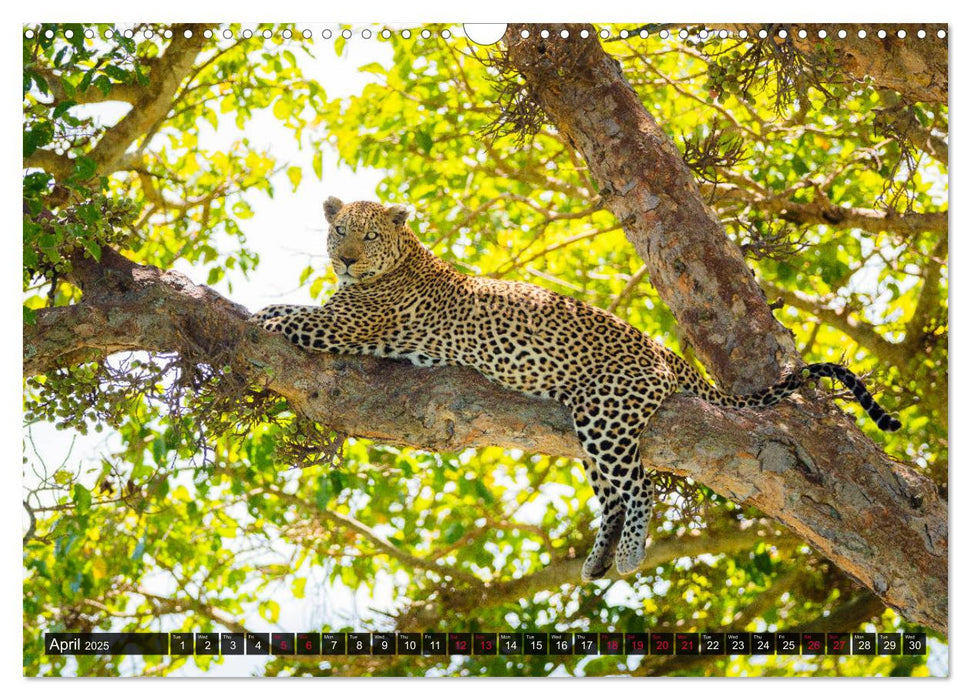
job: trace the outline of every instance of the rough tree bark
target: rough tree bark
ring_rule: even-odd
[[[802,51],[813,52],[824,45],[818,38],[820,29],[827,32],[826,50],[833,52],[831,59],[842,73],[860,82],[870,78],[875,86],[897,92],[910,102],[921,102],[946,105],[948,100],[948,38],[938,38],[937,31],[949,29],[947,24],[907,24],[893,23],[885,26],[877,24],[824,24],[801,23],[782,25],[736,24],[710,24],[709,29],[725,28],[735,32],[744,29],[754,38],[762,28],[777,34],[779,29],[785,28],[793,44]],[[907,34],[904,38],[899,37],[895,34],[902,27]],[[841,29],[847,32],[842,40],[835,35]],[[927,33],[924,39],[919,38],[916,33],[922,29]],[[881,40],[877,33],[881,28],[887,33]],[[799,37],[798,30],[806,30],[806,37]],[[860,38],[859,31],[863,31],[867,34]]]
[[[570,457],[582,455],[567,409],[556,403],[502,390],[473,371],[460,368],[425,369],[384,359],[308,354],[246,322],[247,311],[179,273],[134,264],[106,249],[99,265],[89,261],[76,267],[75,278],[84,291],[81,304],[40,310],[36,325],[24,327],[24,375],[31,375],[124,350],[179,352],[189,347],[218,359],[220,365],[246,366],[302,414],[345,433],[389,443],[445,452],[489,445]],[[890,459],[831,404],[795,399],[769,410],[726,411],[685,395],[667,400],[641,439],[645,464],[693,478],[740,503],[752,504],[781,522],[912,621],[947,631],[947,507],[931,482]]]

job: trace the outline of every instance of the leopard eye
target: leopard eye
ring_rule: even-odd
[[[345,227],[341,225],[339,225],[335,227],[336,234],[343,237],[345,234]]]
[[[377,232],[373,231],[369,231],[364,237],[364,240],[368,241],[373,240],[377,240],[378,236]]]

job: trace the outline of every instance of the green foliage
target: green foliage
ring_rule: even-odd
[[[288,607],[307,601],[312,629],[399,629],[406,631],[757,629],[817,624],[861,594],[857,586],[813,551],[767,524],[756,510],[737,506],[707,489],[668,493],[656,517],[655,542],[710,540],[710,554],[671,559],[624,582],[580,586],[570,575],[545,581],[541,575],[582,557],[592,539],[595,504],[579,463],[494,449],[440,455],[350,440],[296,417],[281,398],[235,385],[216,359],[137,357],[54,372],[25,383],[27,501],[34,523],[24,545],[24,639],[59,630],[211,631],[237,625],[256,632],[288,625]],[[309,149],[310,170],[320,180],[326,149],[352,170],[379,169],[378,198],[416,207],[415,231],[437,254],[471,273],[535,282],[611,310],[675,349],[683,349],[674,319],[652,287],[617,221],[597,203],[598,185],[566,138],[548,125],[521,144],[514,134],[490,136],[503,86],[484,49],[456,39],[391,38],[392,61],[361,66],[369,81],[358,95],[328,100],[324,87],[304,78],[311,42],[284,40],[277,25],[271,39],[208,39],[163,121],[130,144],[137,161],[105,173],[89,155],[111,126],[96,118],[101,97],[147,88],[169,42],[153,24],[154,38],[131,41],[111,26],[43,25],[24,44],[24,320],[29,324],[39,308],[77,301],[80,292],[67,282],[73,261],[113,246],[135,261],[167,268],[187,262],[210,284],[244,276],[260,262],[245,241],[253,194],[305,188],[304,163],[282,163],[245,135],[258,119],[275,118]],[[770,299],[789,299],[777,312],[809,362],[846,360],[885,388],[880,403],[899,413],[907,429],[892,436],[871,432],[891,454],[947,484],[947,230],[892,228],[863,219],[845,226],[833,217],[836,206],[891,213],[887,220],[946,209],[946,168],[925,155],[909,171],[906,146],[879,127],[886,107],[868,86],[828,80],[826,63],[779,108],[777,66],[758,57],[758,80],[738,80],[748,43],[687,44],[651,38],[604,43],[652,114],[699,164],[703,192],[745,254]],[[638,657],[390,658],[379,666],[370,659],[281,657],[266,662],[266,675],[398,674],[547,675],[558,668],[572,674],[923,675],[922,660],[817,657],[809,660],[722,658],[677,667]],[[108,429],[103,457],[76,467],[48,465],[32,444],[30,426],[41,420],[73,432]],[[109,675],[129,673],[131,660],[78,656],[75,666],[26,644],[25,675]],[[147,658],[138,671],[148,676],[207,669],[222,658]],[[316,298],[328,289],[329,272],[310,266],[292,277]],[[377,612],[342,618],[339,601],[355,593],[375,597]],[[947,135],[947,109],[915,105],[922,125]],[[739,548],[721,545],[756,526],[771,534]],[[879,629],[911,629],[888,611]],[[340,37],[319,51],[340,56],[348,47]],[[230,127],[243,134],[226,147],[216,136]],[[70,158],[70,169],[57,165],[56,150]]]

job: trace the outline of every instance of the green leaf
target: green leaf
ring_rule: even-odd
[[[85,239],[81,241],[88,254],[96,261],[100,262],[102,251],[102,247],[96,242],[89,239]]]
[[[443,534],[444,543],[451,545],[458,541],[466,532],[466,527],[460,522],[451,522]]]
[[[66,100],[58,103],[55,107],[52,114],[52,118],[56,120],[66,113],[70,108],[77,104],[72,100]]]
[[[315,502],[318,509],[322,510],[326,510],[333,492],[331,481],[326,474],[318,477],[318,485],[315,496]]]
[[[78,515],[83,514],[89,511],[91,507],[92,499],[91,492],[79,483],[75,483],[72,488],[72,496]]]
[[[278,602],[271,600],[265,600],[260,602],[258,607],[260,616],[269,622],[274,623],[279,620],[280,607]]]
[[[131,74],[130,72],[119,67],[113,64],[108,64],[103,67],[105,74],[119,82],[124,83],[130,82]]]
[[[287,168],[286,173],[292,185],[293,191],[296,192],[300,184],[302,177],[302,169],[297,166],[291,166]]]
[[[275,102],[272,110],[275,117],[285,122],[292,114],[292,105],[289,99],[285,97],[281,97]]]
[[[104,96],[108,96],[111,90],[111,82],[107,75],[100,75],[93,80],[93,85],[101,91]]]
[[[72,179],[79,182],[84,182],[91,179],[97,173],[97,163],[91,158],[83,155],[76,157],[74,165],[74,170],[71,176]]]
[[[69,30],[72,32],[72,36],[68,38],[69,43],[77,50],[82,50],[84,47],[84,25],[80,24],[66,24],[61,26],[65,33]]]
[[[157,466],[164,466],[166,462],[166,456],[168,451],[165,439],[161,435],[153,440],[151,448],[152,456]]]
[[[307,580],[304,576],[294,579],[291,587],[292,593],[295,598],[301,599],[305,597],[305,591]]]
[[[39,149],[51,142],[53,138],[53,126],[47,121],[36,123],[30,128],[25,129],[23,135],[23,157],[27,158]]]
[[[232,209],[233,212],[236,217],[242,219],[249,219],[253,217],[254,213],[248,202],[240,200],[233,204]]]
[[[420,129],[415,132],[415,139],[419,147],[425,154],[429,154],[433,146],[433,140],[430,134],[423,130]]]

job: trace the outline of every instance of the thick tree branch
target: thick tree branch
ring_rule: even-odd
[[[165,52],[152,67],[149,84],[144,92],[139,95],[128,114],[105,134],[88,155],[98,164],[97,172],[102,175],[112,172],[129,147],[145,134],[154,130],[157,124],[163,120],[168,113],[178,89],[191,70],[200,51],[207,41],[203,34],[206,25],[173,25],[174,36]],[[186,29],[193,33],[190,37],[183,36]]]
[[[73,94],[68,94],[63,85],[60,73],[46,66],[34,64],[31,69],[44,78],[50,90],[55,102],[64,102],[69,100],[77,104],[89,104],[116,101],[134,104],[142,92],[142,88],[138,85],[123,83],[112,83],[106,95],[99,86],[89,86],[85,91],[77,91]]]
[[[505,391],[470,370],[459,368],[424,369],[382,359],[308,354],[246,322],[247,311],[178,273],[138,266],[106,248],[100,264],[77,260],[74,275],[84,292],[81,305],[39,310],[36,325],[24,326],[24,374],[49,372],[61,363],[120,350],[179,351],[187,347],[213,355],[219,365],[250,366],[269,388],[287,398],[295,411],[347,434],[442,452],[489,445],[578,458],[582,453],[567,410],[559,404]],[[947,630],[947,507],[932,482],[891,459],[856,429],[852,421],[828,403],[791,399],[770,410],[723,410],[683,395],[665,401],[642,438],[642,453],[648,466],[689,476],[737,502],[751,504],[782,523],[912,621]]]
[[[191,71],[198,55],[207,41],[203,34],[206,25],[172,25],[174,35],[164,54],[151,63],[150,82],[146,87],[132,88],[126,96],[133,108],[116,124],[105,132],[99,141],[86,155],[95,161],[97,175],[106,175],[117,170],[123,161],[127,149],[139,139],[154,131],[170,110],[179,87]],[[60,180],[73,172],[73,160],[66,156],[60,156],[50,151],[42,150],[36,152],[24,161],[24,167],[42,167]],[[186,30],[193,32],[189,38],[184,35]]]
[[[74,167],[74,160],[68,156],[60,154],[50,150],[42,149],[33,152],[29,157],[24,159],[23,168],[39,168],[54,176],[58,181],[63,180],[73,173]]]
[[[708,369],[730,390],[743,394],[775,383],[786,368],[800,361],[790,333],[774,319],[740,251],[726,236],[720,223],[703,201],[691,173],[671,140],[645,109],[625,79],[618,64],[605,53],[596,38],[581,39],[579,25],[550,27],[552,39],[521,38],[522,25],[510,25],[504,38],[509,61],[525,79],[529,93],[555,125],[584,156],[610,210],[623,225],[628,238],[647,265],[651,281]],[[563,27],[570,32],[568,39],[559,38]]]
[[[949,28],[944,24],[927,24],[905,25],[907,36],[899,39],[895,33],[900,24],[884,26],[871,24],[828,24],[761,25],[755,24],[710,24],[709,29],[725,28],[735,32],[743,29],[756,38],[763,27],[776,35],[784,25],[791,41],[801,50],[811,54],[816,51],[831,53],[826,60],[834,60],[840,73],[861,82],[869,78],[877,87],[894,90],[911,102],[948,104],[948,40],[937,38],[937,32]],[[879,28],[887,31],[886,38],[880,39],[877,34]],[[927,32],[923,40],[917,37],[919,28]],[[846,31],[845,38],[837,38],[836,33],[841,29]],[[817,37],[820,30],[828,32],[825,40]],[[806,30],[806,38],[798,37],[799,30]],[[861,30],[867,33],[862,39],[858,34]]]

